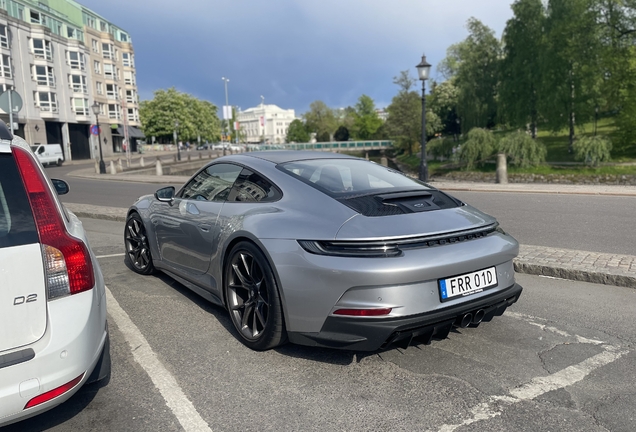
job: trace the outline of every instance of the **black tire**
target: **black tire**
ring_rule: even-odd
[[[126,251],[125,260],[129,267],[138,274],[147,275],[154,273],[155,269],[150,250],[148,239],[146,235],[146,231],[140,216],[136,213],[132,213],[126,220],[124,235],[124,240]]]
[[[240,341],[248,347],[254,350],[267,350],[283,344],[287,341],[287,337],[278,288],[270,266],[266,258],[259,248],[248,242],[240,242],[232,248],[224,268],[224,292],[231,320],[239,335]]]
[[[56,167],[57,165],[58,167],[62,165],[62,160],[60,159],[58,159],[56,163]]]

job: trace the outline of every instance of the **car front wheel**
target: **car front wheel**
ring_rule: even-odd
[[[147,275],[153,273],[155,269],[153,263],[145,228],[140,216],[136,213],[132,213],[127,219],[125,227],[124,237],[126,252],[125,258],[126,262],[135,272],[143,275]]]
[[[254,244],[247,242],[242,242],[234,246],[225,265],[224,280],[225,295],[232,322],[239,334],[241,342],[250,348],[256,350],[265,350],[273,348],[286,342],[286,335],[280,298],[274,276],[270,266],[264,255]]]

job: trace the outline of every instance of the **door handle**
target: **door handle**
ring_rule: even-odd
[[[206,225],[199,225],[199,227],[202,231],[207,233],[208,232],[210,231],[211,227],[212,226]]]

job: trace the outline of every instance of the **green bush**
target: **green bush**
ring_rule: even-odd
[[[597,166],[601,162],[606,162],[610,161],[610,155],[612,147],[612,144],[608,137],[601,136],[595,136],[591,137],[581,137],[574,142],[573,147],[575,160],[584,162],[588,166]]]
[[[496,142],[493,133],[489,130],[478,128],[473,128],[468,132],[466,141],[461,147],[459,151],[459,160],[464,163],[469,169],[476,165],[481,165],[487,160],[492,157],[496,150]]]
[[[452,159],[453,155],[453,149],[459,144],[450,138],[435,138],[427,143],[427,152],[436,160],[448,160]]]
[[[540,165],[545,162],[547,154],[547,149],[543,143],[531,138],[528,134],[518,131],[503,138],[499,144],[499,152],[506,154],[510,161],[511,165],[518,166],[524,168]]]

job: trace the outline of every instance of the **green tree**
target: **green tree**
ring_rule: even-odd
[[[295,118],[290,124],[288,128],[286,139],[287,142],[305,143],[309,142],[310,138],[309,134],[305,125],[301,120]]]
[[[178,91],[174,87],[166,90],[161,89],[154,92],[153,100],[142,101],[140,105],[140,118],[145,135],[158,137],[159,142],[172,142],[172,138],[175,127],[175,121],[178,121],[178,135],[180,140],[195,142],[199,136],[204,140],[212,141],[218,139],[220,132],[220,124],[217,114],[217,107],[210,102],[198,100],[192,96]]]
[[[310,110],[303,115],[308,133],[316,133],[317,138],[319,137],[323,139],[323,141],[330,141],[330,138],[338,127],[338,121],[333,109],[329,108],[323,101],[315,101],[310,104]]]
[[[514,16],[507,23],[503,36],[503,58],[501,64],[501,82],[499,90],[499,118],[514,127],[521,127],[526,128],[529,123],[532,138],[536,138],[536,132],[539,113],[538,108],[538,100],[542,77],[540,60],[544,47],[544,37],[543,30],[545,23],[545,11],[541,0],[517,0],[512,5]]]
[[[458,92],[458,114],[462,120],[461,126],[463,130],[469,130],[475,127],[492,127],[495,123],[497,110],[496,97],[498,78],[498,63],[500,55],[500,45],[492,30],[475,18],[470,18],[467,23],[469,35],[465,40],[450,47],[447,51],[447,57],[442,62],[442,69],[447,77],[454,77]]]
[[[583,123],[592,117],[599,98],[599,87],[601,79],[599,39],[596,13],[589,6],[591,0],[549,0],[545,24],[546,42],[541,58],[543,74],[541,94],[546,96],[540,98],[540,110],[548,125],[554,132],[567,127],[569,131],[569,151],[572,152],[577,122]]]
[[[523,131],[518,131],[504,137],[499,143],[499,151],[506,154],[512,165],[518,166],[524,168],[538,165],[544,162],[547,154],[546,146],[538,140],[534,139]]]
[[[342,125],[340,126],[339,126],[334,135],[334,139],[337,141],[348,141],[350,136],[349,130],[343,125]]]
[[[382,121],[379,117],[375,109],[375,105],[373,99],[366,95],[362,95],[359,99],[355,107],[356,111],[355,122],[356,133],[358,138],[364,140],[372,139],[377,130],[382,126]]]
[[[437,116],[441,124],[439,129],[437,130],[449,135],[459,135],[459,119],[457,114],[458,90],[454,83],[454,79],[452,78],[440,83],[432,81],[430,94],[427,98],[427,111],[429,110]]]
[[[385,126],[387,132],[389,136],[394,142],[395,146],[402,151],[408,153],[411,157],[413,154],[413,147],[421,142],[421,97],[417,92],[411,91],[404,91],[403,89],[394,96],[391,103],[387,108],[389,114]]]
[[[465,166],[470,169],[475,165],[483,165],[485,161],[492,157],[496,150],[496,142],[492,132],[482,128],[474,128],[468,132],[466,141],[461,147],[459,153],[459,160],[467,165]]]

